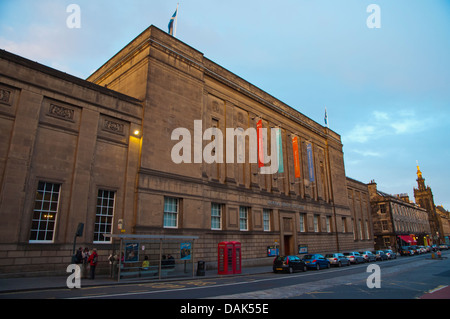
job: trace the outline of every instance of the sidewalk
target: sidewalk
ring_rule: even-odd
[[[442,285],[444,286],[440,286],[433,290],[428,292],[422,296],[421,295],[420,299],[450,299],[450,286],[446,286]]]
[[[242,274],[228,275],[217,275],[217,269],[205,270],[205,276],[195,276],[176,278],[165,278],[160,280],[135,278],[129,279],[121,279],[118,283],[117,279],[112,279],[107,275],[96,275],[95,280],[85,279],[81,279],[81,288],[87,287],[136,283],[153,282],[172,282],[197,279],[201,279],[221,277],[244,276],[254,274],[268,273],[272,271],[272,266],[258,266],[256,267],[242,267]],[[53,276],[31,277],[9,278],[0,278],[0,293],[36,290],[55,289],[59,289],[63,288],[68,289],[66,284],[67,278],[70,274],[68,272],[67,276]]]

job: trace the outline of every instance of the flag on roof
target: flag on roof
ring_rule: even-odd
[[[173,36],[177,35],[176,34],[176,26],[178,11],[178,4],[177,7],[169,22],[168,27],[168,33]]]

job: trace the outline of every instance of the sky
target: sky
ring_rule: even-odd
[[[153,25],[165,31],[179,2],[179,10],[176,38],[201,52],[208,58],[268,93],[320,124],[324,125],[325,107],[328,114],[329,127],[342,137],[346,176],[367,183],[375,179],[379,190],[391,194],[407,193],[414,200],[413,188],[417,186],[416,166],[418,161],[426,184],[432,188],[435,204],[450,210],[449,171],[450,144],[450,0],[368,0],[287,0],[281,1],[227,0],[107,0],[0,0],[0,48],[81,78],[85,79],[149,26]],[[67,22],[74,12],[67,9],[70,4],[76,4],[80,7],[79,28],[69,28]],[[371,9],[370,4],[378,5],[377,10]],[[379,28],[369,28],[379,21]]]

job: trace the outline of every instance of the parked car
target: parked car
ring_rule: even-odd
[[[396,259],[397,257],[397,256],[396,252],[394,252],[391,250],[384,250],[385,254],[387,255],[388,259]]]
[[[308,254],[303,257],[303,261],[305,262],[307,267],[319,270],[321,268],[330,268],[330,262],[323,255],[317,254]]]
[[[411,246],[402,246],[400,252],[401,255],[404,256],[410,256],[414,255],[414,251],[409,247]]]
[[[376,261],[376,256],[370,251],[363,251],[365,252],[361,252],[361,255],[367,263],[368,262]]]
[[[439,250],[448,250],[448,246],[444,244],[440,244],[442,245],[439,245]]]
[[[440,249],[439,248],[438,245],[434,244],[431,246],[432,251],[436,251]]]
[[[292,273],[296,271],[306,271],[306,265],[304,261],[297,256],[293,255],[290,255],[286,256],[278,256],[274,259],[273,266],[273,272],[275,273],[281,271],[281,272],[285,272]]]
[[[333,253],[331,254],[326,254],[325,257],[330,263],[330,265],[332,265],[340,267],[343,265],[349,266],[350,264],[350,260],[345,257],[342,253]]]
[[[376,251],[374,253],[376,256],[377,261],[379,261],[388,260],[388,256],[386,255],[384,251],[380,250]]]
[[[360,252],[346,252],[348,253],[344,253],[344,256],[349,259],[351,263],[357,264],[360,263],[364,263],[365,261],[365,259],[358,253]]]
[[[423,252],[420,248],[420,247],[416,245],[413,245],[409,247],[414,251],[414,254],[422,254]]]

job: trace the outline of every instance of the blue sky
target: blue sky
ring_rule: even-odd
[[[413,200],[413,187],[417,186],[416,180],[416,161],[418,161],[427,185],[432,188],[436,205],[442,205],[450,211],[449,171],[450,147],[448,128],[450,123],[450,0],[390,0],[382,1],[348,0],[344,1],[326,0],[254,1],[180,0],[177,38],[200,51],[207,57],[323,125],[324,109],[327,108],[330,128],[342,136],[346,175],[366,183],[375,179],[379,189],[390,194],[408,193]],[[96,1],[76,0],[0,0],[0,48],[82,78],[87,77],[151,24],[165,31],[178,1],[160,0]],[[81,29],[69,29],[66,24],[67,6],[73,2],[81,7]],[[370,14],[366,10],[371,3],[379,5],[381,12],[381,28],[371,29],[367,27],[366,21]]]

